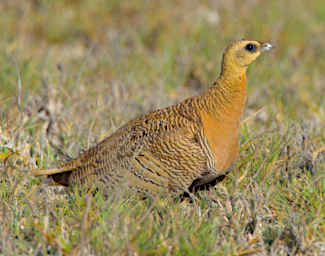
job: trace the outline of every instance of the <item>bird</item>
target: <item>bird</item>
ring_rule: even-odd
[[[52,169],[33,170],[33,175],[38,176],[46,175],[51,177],[56,184],[71,187],[78,185],[83,186],[111,187],[116,188],[124,182],[129,186],[141,191],[153,194],[165,192],[169,194],[177,195],[194,192],[203,187],[210,185],[214,186],[220,177],[224,177],[229,171],[239,152],[239,141],[240,123],[246,103],[247,93],[247,85],[246,72],[249,65],[255,61],[260,54],[273,48],[272,44],[254,40],[241,39],[233,41],[227,46],[223,54],[220,74],[211,87],[200,94],[186,99],[181,102],[168,107],[152,111],[126,123],[109,136],[77,157],[64,164]]]

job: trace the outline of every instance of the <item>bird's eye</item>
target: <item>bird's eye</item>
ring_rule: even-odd
[[[257,48],[258,47],[254,44],[250,43],[248,43],[245,47],[246,50],[252,53],[255,52],[256,52]]]

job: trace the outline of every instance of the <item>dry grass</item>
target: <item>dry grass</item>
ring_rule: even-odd
[[[0,254],[7,255],[256,255],[325,255],[325,110],[324,75],[325,62],[325,8],[322,0],[310,1],[197,1],[193,0],[163,1],[125,1],[81,0],[75,1],[9,0],[0,2],[0,28],[2,32],[0,63]],[[241,152],[234,171],[213,191],[200,194],[200,199],[192,204],[161,198],[142,200],[136,193],[119,188],[115,191],[104,191],[93,196],[75,191],[67,193],[56,187],[48,188],[41,180],[29,176],[28,169],[53,166],[101,140],[125,122],[147,111],[172,104],[207,88],[218,75],[222,50],[229,41],[243,37],[271,41],[277,46],[276,51],[260,59],[249,70],[249,98],[242,129]]]

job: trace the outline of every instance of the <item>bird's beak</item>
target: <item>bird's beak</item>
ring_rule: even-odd
[[[269,43],[263,43],[262,46],[262,50],[265,51],[271,50],[271,49],[275,47],[271,44]]]

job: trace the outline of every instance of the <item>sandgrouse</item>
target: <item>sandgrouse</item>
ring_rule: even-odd
[[[246,100],[246,71],[248,67],[263,51],[270,50],[273,45],[253,40],[239,40],[231,43],[226,49],[223,55],[221,73],[211,88],[199,95],[189,98],[178,104],[151,112],[127,123],[110,136],[75,159],[54,169],[38,170],[33,171],[34,175],[50,175],[55,182],[65,186],[69,186],[78,184],[87,186],[91,185],[116,187],[123,182],[142,191],[154,193],[162,191],[173,194],[179,194],[192,191],[199,187],[215,183],[218,178],[226,173],[238,154],[238,142],[240,122]]]

